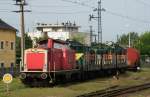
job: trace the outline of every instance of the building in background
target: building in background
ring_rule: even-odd
[[[31,33],[31,32],[27,34],[32,38],[33,41],[36,38],[42,37],[42,36],[46,35],[50,38],[64,40],[64,41],[68,39],[74,39],[74,38],[79,36],[79,37],[83,36],[82,37],[84,41],[84,44],[90,45],[90,34],[88,33],[79,32],[79,30],[80,26],[77,26],[76,23],[66,22],[67,23],[55,24],[51,24],[37,23],[36,29],[37,31]]]
[[[0,18],[0,68],[14,67],[14,66],[16,62],[16,52],[15,48],[16,36],[16,32],[17,30],[13,27],[8,24],[2,20]]]
[[[51,24],[37,23],[37,25],[36,29],[41,32],[78,32],[80,26],[77,26],[76,23],[66,22],[67,23],[55,24]]]

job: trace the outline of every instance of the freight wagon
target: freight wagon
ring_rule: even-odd
[[[136,70],[140,69],[140,54],[138,50],[134,48],[127,48],[127,61],[128,69],[131,70]]]

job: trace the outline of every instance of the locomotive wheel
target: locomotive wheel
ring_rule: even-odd
[[[32,87],[46,87],[53,86],[53,83],[49,83],[49,80],[47,79],[43,80],[39,79],[25,78],[27,79],[21,79],[22,83],[23,83],[27,86]]]

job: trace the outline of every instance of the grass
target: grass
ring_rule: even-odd
[[[87,82],[74,84],[69,85],[69,84],[65,86],[59,85],[52,88],[32,88],[26,87],[23,85],[21,83],[19,79],[14,79],[13,83],[9,85],[10,89],[10,91],[9,95],[6,94],[6,87],[5,87],[6,85],[1,82],[0,81],[2,88],[0,88],[1,94],[0,92],[0,97],[10,97],[8,96],[14,97],[50,97],[48,96],[57,97],[74,97],[72,96],[82,94],[86,93],[91,92],[98,90],[103,89],[108,86],[106,85],[108,84],[103,84],[104,82],[95,80]]]
[[[18,78],[14,78],[13,82],[9,85],[10,91],[8,95],[6,92],[6,86],[1,80],[0,83],[0,97],[73,97],[82,94],[92,92],[98,90],[104,89],[108,87],[116,85],[121,86],[129,86],[143,83],[144,82],[150,82],[150,68],[145,68],[140,72],[127,72],[126,74],[122,74],[119,79],[119,80],[114,79],[113,77],[105,78],[100,78],[93,80],[92,80],[85,82],[78,83],[72,84],[62,85],[58,85],[54,87],[46,88],[30,88],[23,85]],[[139,97],[137,96],[136,96],[134,97]]]
[[[128,97],[150,97],[150,89],[148,90],[146,90],[138,92],[131,94],[128,95]]]

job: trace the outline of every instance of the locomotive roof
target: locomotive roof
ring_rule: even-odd
[[[63,44],[69,44],[67,42],[62,40],[49,38],[47,39],[45,39],[38,42],[39,43],[44,43],[48,42],[49,39],[54,41],[55,42]]]
[[[67,40],[67,44],[68,43],[72,46],[85,46],[85,45],[77,41],[69,40]]]

